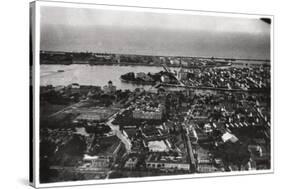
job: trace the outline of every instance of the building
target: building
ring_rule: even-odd
[[[170,149],[169,145],[168,147],[168,142],[164,140],[159,140],[161,141],[148,141],[148,144],[147,145],[150,151],[155,152],[168,152]]]
[[[248,145],[248,150],[252,153],[250,154],[254,155],[258,157],[262,157],[263,155],[263,151],[260,145]]]
[[[177,157],[173,156],[168,156],[170,155],[164,156],[163,154],[163,156],[158,153],[151,153],[146,160],[146,168],[150,169],[154,169],[177,170],[182,170],[189,171],[190,169],[190,164],[186,161],[184,157],[178,156]]]
[[[80,169],[91,170],[97,170],[108,169],[110,166],[110,161],[109,157],[101,156],[91,156],[85,155],[83,159],[84,163],[80,168]]]
[[[134,169],[136,166],[138,162],[138,161],[137,157],[130,157],[126,162],[124,166],[125,168]]]
[[[99,146],[103,150],[96,151],[95,156],[85,155],[83,159],[84,163],[80,168],[80,169],[93,170],[103,170],[108,169],[113,165],[118,157],[123,155],[124,151],[124,146],[120,139],[116,136],[105,136],[107,137],[103,137],[99,138],[99,143],[95,145]]]
[[[224,143],[230,141],[232,143],[234,143],[238,141],[238,138],[234,135],[228,132],[225,132],[221,137],[221,138]]]
[[[73,83],[69,85],[68,88],[69,92],[72,94],[76,93],[80,93],[80,85],[77,83]]]
[[[182,69],[180,69],[180,71],[178,73],[178,78],[181,80],[187,80],[188,78],[188,73],[186,72]]]
[[[109,94],[113,94],[116,90],[116,86],[113,85],[112,81],[110,81],[109,80],[108,85],[106,85],[103,87],[104,93]]]
[[[180,80],[184,80],[186,81],[190,79],[188,78],[194,78],[196,72],[197,74],[198,72],[198,70],[190,69],[185,69],[181,68],[178,73],[178,77]]]
[[[153,81],[153,79],[145,73],[143,72],[139,72],[138,74],[137,72],[135,78],[137,79],[141,79],[141,80],[149,82],[149,81]]]
[[[83,120],[91,122],[92,121],[98,121],[98,122],[102,120],[102,116],[101,114],[97,114],[94,112],[95,113],[89,112],[85,113],[84,113],[80,115],[75,119],[78,121],[85,121]]]
[[[111,60],[113,57],[111,54],[100,53],[96,53],[95,55],[94,53],[94,57],[98,58],[99,59]]]
[[[170,76],[164,75],[161,76],[161,81],[164,83],[169,83],[171,81],[169,77]]]
[[[197,168],[197,172],[202,173],[209,173],[216,172],[217,170],[217,168],[212,165],[214,164],[207,162],[203,162],[205,163],[199,163]]]
[[[135,104],[134,110],[132,111],[133,117],[133,118],[138,119],[157,120],[161,120],[166,112],[165,103],[165,98],[160,97],[159,95],[152,94],[150,95],[144,95],[138,98]]]
[[[141,119],[156,120],[161,120],[163,116],[163,115],[162,111],[153,111],[155,112],[149,111],[144,111],[140,109],[137,109],[133,111],[133,118],[137,119]]]

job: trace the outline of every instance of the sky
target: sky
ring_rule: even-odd
[[[112,9],[57,7],[43,6],[41,9],[40,31],[41,31],[40,49],[47,51],[64,51],[108,53],[149,55],[170,56],[195,56],[241,58],[270,59],[270,24],[264,22],[257,18],[225,17],[219,16],[193,15],[180,12],[176,14],[157,12],[120,10]]]

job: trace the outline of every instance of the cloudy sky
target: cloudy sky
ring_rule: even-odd
[[[250,18],[223,17],[183,14],[184,13],[175,14],[121,10],[113,10],[81,8],[51,7],[41,7],[41,50],[60,51],[84,51],[131,54],[166,55],[195,56],[206,56],[244,58],[251,58],[270,59],[270,25],[258,19]]]

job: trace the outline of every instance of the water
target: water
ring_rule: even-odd
[[[107,84],[110,79],[118,89],[126,90],[125,89],[133,90],[137,87],[144,87],[144,89],[148,89],[152,86],[146,85],[144,86],[127,83],[122,82],[120,79],[120,75],[130,72],[136,72],[134,73],[141,72],[147,73],[149,72],[154,73],[158,72],[162,70],[163,72],[163,67],[149,66],[129,66],[107,65],[94,65],[96,66],[72,64],[73,65],[40,65],[40,86],[49,85],[57,86],[61,85],[65,86],[74,83],[78,83],[81,85],[88,85],[103,86]],[[64,70],[64,72],[58,72],[58,70]]]
[[[107,85],[108,81],[111,80],[115,86],[119,89],[124,90],[126,89],[133,90],[138,87],[142,87],[147,90],[152,87],[149,85],[138,85],[129,83],[125,83],[120,80],[120,76],[126,73],[131,72],[136,72],[134,73],[141,72],[147,73],[149,72],[154,73],[165,70],[161,67],[153,66],[130,66],[108,65],[95,65],[91,66],[86,64],[73,64],[69,65],[40,65],[40,86],[50,85],[57,86],[61,85],[64,86],[74,83],[78,83],[81,85],[90,85],[101,86]],[[172,70],[179,70],[179,68],[169,68]],[[64,72],[58,72],[58,70],[64,70]],[[241,65],[233,65],[238,67]]]

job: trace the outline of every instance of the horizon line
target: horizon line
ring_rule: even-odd
[[[185,58],[193,58],[210,59],[216,59],[233,60],[237,60],[254,61],[262,61],[269,62],[272,60],[268,59],[250,58],[243,58],[225,57],[207,56],[200,56],[182,55],[159,55],[143,54],[125,53],[106,52],[102,52],[86,51],[72,51],[54,50],[40,50],[40,53],[44,52],[61,53],[84,53],[101,54],[106,54],[123,55],[127,55],[144,56],[162,57],[168,57]]]

